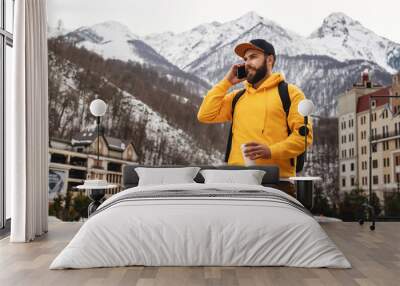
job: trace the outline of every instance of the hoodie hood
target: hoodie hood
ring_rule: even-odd
[[[284,75],[278,72],[274,72],[276,73],[273,73],[256,89],[253,88],[252,84],[251,84],[246,81],[244,83],[245,86],[248,91],[259,91],[263,89],[270,89],[276,87],[280,82],[285,80]]]

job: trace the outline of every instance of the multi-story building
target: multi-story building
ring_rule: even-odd
[[[372,82],[369,72],[366,70],[361,74],[361,78],[360,82],[354,84],[352,88],[339,96],[337,108],[338,123],[339,154],[339,187],[340,191],[349,191],[355,187],[358,183],[358,156],[357,149],[358,141],[357,134],[358,126],[356,117],[358,100],[360,96],[376,91],[382,88],[382,86]]]
[[[59,192],[65,193],[68,190],[73,190],[73,187],[82,184],[85,179],[105,179],[110,183],[117,184],[118,187],[107,190],[106,197],[121,191],[122,173],[122,169],[124,165],[137,164],[138,156],[134,146],[131,142],[124,142],[119,139],[101,135],[98,138],[96,132],[84,132],[81,136],[74,138],[70,141],[60,139],[52,138],[49,143],[49,198],[51,199]],[[99,160],[97,153],[98,146],[99,148]]]
[[[368,190],[369,184],[369,154],[370,149],[369,140],[371,133],[372,139],[376,137],[382,129],[383,134],[387,134],[390,123],[388,119],[393,119],[387,107],[390,100],[386,96],[390,96],[390,87],[386,87],[379,90],[363,96],[359,98],[357,106],[357,117],[358,131],[357,135],[358,141],[357,147],[358,155],[358,186],[364,190]],[[393,174],[390,174],[390,167],[392,164],[389,159],[389,145],[391,150],[396,146],[392,146],[387,141],[380,144],[373,144],[371,150],[372,162],[372,187],[374,191],[379,191],[379,195],[382,199],[384,188],[388,188]],[[370,134],[369,109],[369,102],[371,96],[371,132]]]
[[[387,87],[376,87],[372,84],[367,83],[363,91],[357,95],[353,95],[352,99],[345,98],[346,93],[339,98],[338,110],[339,118],[339,158],[340,178],[339,187],[341,191],[349,191],[357,187],[368,190],[369,184],[369,154],[370,149],[369,140],[371,135],[372,147],[371,151],[372,177],[372,190],[382,199],[385,192],[391,191],[400,185],[400,99],[390,98],[386,96],[398,96],[400,93],[400,74],[393,75],[392,85]],[[370,108],[368,107],[371,99],[371,134],[369,118]],[[367,79],[364,72],[363,79]],[[353,102],[353,98],[356,104],[351,106]]]

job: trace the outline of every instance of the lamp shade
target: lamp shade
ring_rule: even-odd
[[[312,101],[308,99],[301,100],[298,106],[298,112],[304,117],[311,115],[314,111],[314,105]]]
[[[90,105],[90,111],[94,116],[99,117],[103,116],[105,114],[107,107],[106,103],[102,100],[100,99],[96,99],[92,101]]]

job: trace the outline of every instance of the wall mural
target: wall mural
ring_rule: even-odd
[[[82,136],[96,131],[95,119],[89,112],[89,103],[97,97],[107,102],[108,108],[101,122],[101,133],[111,141],[116,139],[120,155],[125,151],[121,146],[134,145],[135,153],[131,160],[140,163],[153,165],[166,164],[219,164],[223,162],[229,128],[229,124],[201,124],[196,117],[203,97],[212,86],[221,80],[231,65],[240,61],[232,50],[238,43],[256,38],[264,38],[273,43],[278,54],[275,69],[283,73],[287,81],[300,87],[315,104],[317,117],[313,119],[314,129],[314,140],[305,169],[308,175],[321,176],[324,180],[316,187],[322,201],[339,205],[338,137],[337,97],[358,82],[361,74],[366,68],[372,71],[373,81],[384,86],[390,84],[394,73],[400,69],[400,45],[373,32],[354,19],[342,13],[329,14],[314,32],[307,37],[299,35],[268,19],[268,15],[249,12],[231,21],[204,23],[179,33],[162,31],[146,35],[139,34],[134,27],[124,23],[123,17],[95,22],[72,28],[63,23],[68,22],[62,10],[50,10],[48,33],[49,67],[49,94],[50,138],[70,142],[91,144],[95,136]],[[88,175],[83,171],[82,180]]]

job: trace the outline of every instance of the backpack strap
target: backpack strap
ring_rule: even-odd
[[[231,152],[232,142],[232,138],[233,136],[232,131],[233,125],[234,111],[236,104],[240,98],[245,92],[247,90],[243,89],[242,89],[235,95],[232,101],[232,106],[231,110],[232,116],[232,123],[231,123],[229,135],[227,145],[225,157],[225,162],[228,162],[230,153]]]
[[[288,84],[284,81],[281,81],[278,85],[278,90],[281,101],[286,115],[286,118],[287,132],[289,136],[292,132],[288,124],[288,118],[291,104],[291,100],[289,94],[288,88]],[[294,166],[294,158],[291,158],[290,161],[291,165]]]
[[[288,84],[284,81],[281,81],[278,85],[278,90],[281,101],[286,115],[286,119],[288,118],[291,104],[291,100],[289,94],[288,88]],[[287,119],[286,122],[288,135],[290,135],[292,131],[291,130],[289,127]]]

